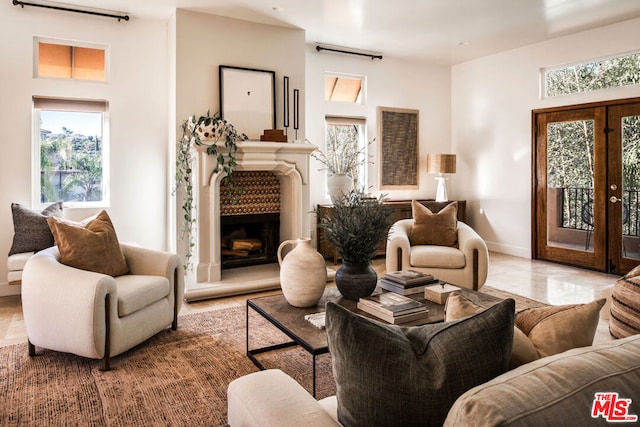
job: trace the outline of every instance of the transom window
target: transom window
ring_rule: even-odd
[[[640,84],[640,53],[627,54],[558,68],[546,68],[542,70],[544,97],[552,97],[583,92],[587,92],[616,87]]]
[[[360,76],[350,76],[331,73],[327,73],[325,76],[325,100],[330,101],[344,102],[361,104],[364,103],[364,98],[363,94],[364,90],[364,77]]]
[[[107,57],[105,48],[91,45],[81,46],[41,40],[36,39],[36,63],[35,76],[95,81],[106,81],[106,65]]]
[[[64,201],[65,205],[86,207],[93,206],[105,206],[109,205],[108,190],[108,149],[107,102],[100,100],[83,100],[33,97],[34,138],[34,144],[34,205],[51,203],[57,201]]]

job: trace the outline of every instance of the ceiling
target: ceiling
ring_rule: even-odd
[[[634,0],[134,0],[65,0],[65,3],[126,13],[133,18],[168,18],[176,8],[180,8],[269,24],[305,29],[307,43],[321,43],[380,53],[386,56],[405,57],[443,64],[453,64],[568,34],[634,18],[640,17],[640,0]]]

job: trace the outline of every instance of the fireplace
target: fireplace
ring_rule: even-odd
[[[269,274],[262,272],[256,274],[253,269],[264,266],[246,266],[239,262],[230,269],[224,254],[223,237],[230,223],[236,223],[232,226],[240,229],[243,221],[247,223],[270,223],[267,230],[259,230],[257,234],[278,234],[277,243],[266,243],[270,250],[277,248],[281,242],[309,236],[311,228],[309,223],[310,201],[308,179],[310,154],[317,147],[306,143],[284,143],[252,141],[238,143],[236,176],[242,177],[245,172],[268,174],[270,181],[278,181],[279,189],[277,196],[251,195],[260,207],[271,206],[277,198],[278,211],[267,209],[262,212],[235,212],[229,216],[229,209],[244,210],[244,203],[226,203],[226,197],[234,197],[226,192],[223,182],[225,174],[215,171],[216,161],[203,150],[198,149],[197,176],[197,237],[194,251],[195,277],[185,290],[185,299],[194,300],[278,288],[279,284],[278,267],[272,254],[270,263],[263,267],[270,268]],[[251,215],[270,215],[257,220]],[[245,243],[248,248],[252,244],[250,240]],[[243,233],[241,230],[229,233]],[[261,239],[254,236],[247,239]],[[244,232],[249,232],[245,226]],[[230,216],[235,219],[224,218]]]
[[[271,171],[237,171],[231,181],[227,177],[223,178],[220,187],[220,199],[221,211],[220,222],[222,269],[259,265],[277,262],[277,251],[280,241],[280,178]]]

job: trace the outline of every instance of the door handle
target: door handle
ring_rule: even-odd
[[[623,200],[619,198],[618,198],[615,196],[611,196],[610,199],[609,199],[611,203],[615,203],[620,202]]]

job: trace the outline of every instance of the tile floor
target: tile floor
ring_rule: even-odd
[[[601,290],[613,284],[617,276],[541,261],[537,261],[496,253],[491,253],[488,279],[486,285],[550,304],[556,305],[588,302],[599,297]],[[0,297],[0,346],[26,342],[26,336],[19,295],[18,296]],[[278,293],[278,290],[182,304],[181,314],[199,312],[236,306],[244,306],[247,298]],[[607,323],[602,321],[596,336],[596,341],[609,339]],[[374,260],[374,267],[378,273],[384,272],[384,259],[379,258]],[[338,268],[328,261],[329,268]]]

